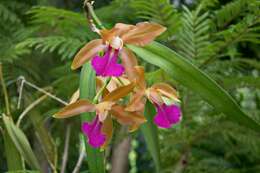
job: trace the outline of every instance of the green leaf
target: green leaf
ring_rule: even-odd
[[[149,45],[142,48],[130,45],[127,46],[134,51],[138,55],[146,61],[159,67],[166,71],[171,77],[181,84],[187,87],[200,95],[204,99],[218,110],[226,115],[228,119],[233,120],[233,121],[259,132],[260,125],[249,117],[241,110],[239,106],[228,93],[206,74],[195,66],[189,62],[184,58],[172,50],[158,43],[154,42]]]
[[[7,161],[8,170],[10,171],[14,171],[23,170],[24,168],[23,160],[22,160],[20,155],[12,140],[8,134],[9,133],[4,133],[4,137],[5,153]],[[14,159],[15,158],[17,159]]]
[[[42,117],[39,113],[38,111],[32,110],[31,111],[29,117],[32,123],[37,134],[38,139],[42,149],[53,171],[54,169],[55,171],[57,160],[57,149],[54,142],[52,137],[49,133],[47,129],[45,128]]]
[[[160,171],[160,153],[159,144],[158,133],[157,128],[153,122],[153,118],[156,113],[154,108],[152,104],[149,102],[147,102],[145,109],[145,115],[148,121],[141,126],[141,130],[145,139],[147,147],[151,154],[156,166],[156,171],[159,173]]]
[[[11,138],[17,149],[25,160],[28,165],[32,168],[36,170],[40,170],[40,167],[35,155],[29,143],[27,138],[21,129],[17,127],[9,117],[5,116],[3,116],[4,123],[8,133]]]
[[[96,90],[96,86],[95,73],[92,69],[90,63],[88,63],[84,65],[81,72],[80,83],[80,98],[86,98],[92,101],[95,96]],[[91,173],[103,173],[105,172],[104,159],[104,152],[102,152],[98,149],[93,148],[87,143],[86,142],[87,159],[89,168]],[[96,114],[90,113],[85,113],[81,115],[82,122],[87,121],[91,121],[95,115]]]

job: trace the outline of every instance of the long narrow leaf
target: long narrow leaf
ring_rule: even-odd
[[[239,106],[228,93],[206,74],[195,66],[186,60],[181,56],[172,50],[158,43],[154,42],[153,43],[143,48],[130,45],[129,46],[134,52],[146,61],[159,67],[166,71],[169,75],[181,84],[191,89],[198,94],[218,110],[223,113],[231,120],[254,130],[259,132],[260,128],[259,124],[253,120],[242,111]]]
[[[145,109],[145,115],[148,121],[141,126],[141,130],[144,136],[146,143],[147,147],[151,154],[156,166],[156,171],[159,173],[160,171],[160,155],[159,142],[157,128],[154,124],[153,121],[153,117],[155,114],[156,113],[154,108],[150,102],[147,102]]]
[[[92,101],[95,95],[96,82],[95,77],[95,73],[92,69],[90,64],[88,63],[84,65],[81,72],[80,83],[80,98],[86,98]],[[89,168],[91,173],[103,173],[105,172],[104,161],[104,153],[100,151],[97,149],[92,148],[89,144],[86,143],[87,159]],[[94,115],[91,113],[85,113],[81,115],[82,122],[83,121],[90,121],[93,119]]]
[[[6,156],[8,169],[10,171],[20,171],[24,170],[23,161],[18,151],[9,135],[5,131],[4,136],[5,156]],[[17,159],[14,159],[15,158]]]
[[[25,160],[28,165],[32,168],[36,170],[40,170],[40,167],[35,155],[25,135],[22,130],[15,126],[15,125],[12,120],[8,117],[7,116],[3,116],[4,123],[8,133],[11,138],[17,149]]]

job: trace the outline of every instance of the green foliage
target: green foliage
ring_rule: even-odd
[[[174,38],[171,38],[176,31],[177,31],[180,21],[179,16],[180,16],[176,8],[171,4],[170,4],[169,0],[136,0],[131,2],[131,6],[135,11],[135,16],[143,20],[148,20],[162,24],[162,25],[167,27],[167,33],[166,35],[169,40],[171,40]]]
[[[0,4],[0,19],[6,22],[17,23],[21,23],[21,21],[15,13],[11,11],[5,6],[2,4]]]
[[[248,9],[248,5],[250,1],[252,2],[252,0],[237,0],[238,1],[234,1],[222,7],[221,8],[221,9],[216,11],[216,16],[217,26],[221,28],[228,26],[232,21],[243,15],[244,12]]]
[[[211,44],[210,40],[211,22],[212,22],[209,17],[209,13],[208,12],[202,13],[201,6],[198,6],[196,10],[192,11],[190,11],[187,7],[183,6],[184,12],[183,10],[182,19],[182,25],[179,30],[179,32],[177,40],[177,46],[179,51],[182,55],[186,57],[194,60],[195,59],[199,60],[204,59],[214,53],[214,48]]]
[[[4,116],[3,119],[8,133],[13,142],[17,148],[17,149],[30,167],[36,170],[40,170],[40,167],[38,161],[35,156],[31,147],[25,135],[21,130],[22,129],[17,128],[9,117]]]
[[[146,141],[146,144],[151,154],[156,166],[156,172],[160,173],[159,172],[161,171],[161,166],[160,151],[158,134],[158,130],[156,126],[153,123],[153,116],[151,115],[155,115],[155,110],[153,106],[150,102],[147,102],[145,110],[145,114],[147,118],[148,122],[143,125],[142,125],[141,129],[143,134]]]
[[[47,37],[43,37],[29,38],[22,42],[18,44],[17,44],[16,48],[20,49],[33,48],[40,51],[42,53],[50,52],[51,53],[55,51],[56,51],[58,55],[60,55],[62,60],[67,59],[71,59],[76,53],[83,45],[79,39],[68,37],[68,38],[61,36],[51,36]]]
[[[260,148],[259,133],[230,122],[219,112],[224,110],[230,114],[230,118],[238,116],[236,120],[241,122],[240,124],[246,123],[248,119],[240,120],[239,115],[244,115],[240,109],[257,122],[260,123],[259,62],[260,55],[259,50],[259,10],[260,4],[258,0],[233,0],[227,3],[215,0],[198,0],[191,5],[175,7],[170,0],[116,0],[98,2],[104,6],[95,10],[108,29],[118,22],[135,23],[146,20],[159,23],[167,27],[167,31],[159,40],[182,56],[163,55],[163,59],[157,57],[166,47],[153,51],[153,56],[146,57],[148,63],[138,58],[150,73],[146,75],[149,85],[155,82],[167,82],[177,87],[180,92],[182,103],[183,118],[182,123],[168,130],[159,130],[161,173],[175,172],[192,173],[202,172],[209,173],[246,173],[259,172]],[[24,109],[39,97],[39,93],[25,86],[22,99],[22,109],[16,109],[17,105],[19,84],[16,80],[18,76],[23,75],[28,81],[32,82],[67,101],[79,86],[79,74],[70,70],[71,60],[77,51],[87,42],[98,36],[90,31],[84,14],[74,7],[78,2],[65,4],[61,1],[17,1],[1,0],[0,5],[0,60],[3,64],[4,78],[7,84],[12,115],[15,122]],[[23,138],[30,151],[23,159],[34,160],[32,155],[36,155],[42,167],[48,170],[57,170],[61,167],[65,141],[64,122],[50,119],[51,115],[62,106],[50,99],[46,99],[31,111],[23,121],[20,128],[12,126],[15,130],[25,134],[28,139],[23,135],[14,138]],[[72,172],[75,167],[78,156],[80,123],[78,118],[72,118],[67,121],[73,126],[70,140],[69,159],[66,172]],[[150,170],[155,171],[155,166],[145,148],[141,146],[135,149],[136,155],[136,170]],[[196,82],[198,76],[196,72],[186,73],[194,68],[198,70],[197,64],[209,78],[217,81],[218,85],[225,89],[222,94],[214,90],[205,91],[205,88],[210,88],[212,82]],[[80,172],[102,168],[94,161],[103,162],[103,154],[88,147],[98,159],[88,159],[92,163],[82,165]],[[111,153],[120,141],[116,139],[105,154],[107,161],[106,169],[110,167]],[[10,157],[0,156],[0,172],[8,172],[6,158],[10,164]],[[147,143],[147,148],[153,149],[152,155],[155,160],[159,158],[155,143]],[[8,145],[10,141],[0,138],[0,152],[12,153],[12,151],[4,150],[4,144]],[[3,93],[0,91],[0,111],[4,111]],[[89,86],[81,90],[89,94],[95,90]],[[230,100],[235,100],[240,106],[229,107]],[[59,7],[43,6],[31,6],[35,5],[48,4],[58,4]],[[220,109],[216,109],[203,100],[207,95],[211,95],[206,100]],[[182,86],[183,83],[191,88],[196,88],[195,92]],[[82,77],[81,81],[88,83],[88,78]],[[2,119],[0,119],[0,126],[4,127]],[[143,141],[133,135],[134,140]],[[21,168],[20,162],[14,167]],[[158,138],[154,134],[150,136],[150,138]],[[158,69],[155,65],[159,65],[162,69]],[[56,165],[54,156],[58,158]],[[174,62],[180,62],[173,67]],[[167,60],[168,66],[163,65]],[[187,64],[194,64],[190,68]],[[31,161],[28,166],[35,162]],[[55,152],[57,147],[57,157]]]
[[[191,64],[182,57],[175,52],[155,42],[148,46],[141,48],[133,46],[129,46],[135,53],[145,60],[153,64],[158,66],[163,69],[177,81],[181,84],[196,92],[220,112],[226,114],[227,118],[237,122],[239,124],[252,129],[258,131],[260,127],[260,124],[249,118],[239,107],[231,97],[227,94],[223,88],[222,88],[216,83],[208,76],[204,73]],[[151,61],[149,57],[154,57]]]
[[[47,31],[48,32],[56,35],[57,34],[65,36],[76,37],[81,39],[89,39],[93,37],[93,33],[90,30],[87,25],[87,22],[84,15],[70,11],[51,7],[35,7],[30,10],[26,13],[30,16],[30,24],[38,26],[45,32]]]

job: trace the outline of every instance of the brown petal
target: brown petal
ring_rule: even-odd
[[[109,112],[111,108],[115,103],[114,102],[106,101],[99,103],[95,106],[96,110],[96,112],[99,116],[99,120],[102,122],[105,120],[108,114],[108,110]]]
[[[172,87],[168,84],[164,83],[156,83],[158,84],[154,84],[151,88],[153,88],[157,90],[159,92],[166,97],[170,98],[171,99],[178,99],[177,91]]]
[[[103,43],[110,42],[112,41],[113,37],[117,36],[117,33],[119,29],[115,28],[113,28],[109,30],[105,29],[104,29],[100,31],[101,37],[103,41]]]
[[[116,101],[124,97],[130,93],[134,88],[135,87],[135,83],[130,83],[129,85],[123,86],[118,88],[110,93],[104,97],[103,101]]]
[[[114,28],[117,28],[117,36],[121,37],[122,35],[135,28],[135,26],[133,25],[121,23],[117,23]]]
[[[80,100],[74,103],[70,104],[62,109],[62,110],[55,114],[53,117],[58,118],[67,118],[86,112],[91,112],[95,111],[95,105],[86,100]]]
[[[144,116],[136,112],[131,112],[125,111],[125,107],[118,105],[114,105],[111,110],[112,111],[110,111],[113,117],[115,117],[118,122],[124,125],[128,125],[141,124],[145,122],[146,122],[146,120]]]
[[[102,43],[102,39],[95,39],[97,40],[93,40],[88,43],[82,48],[80,50],[76,55],[74,58],[73,62],[71,67],[73,70],[78,68],[82,66],[84,63],[88,61],[99,52],[105,49],[105,45],[103,44]]]
[[[143,46],[150,43],[151,42],[158,36],[166,30],[166,28],[161,25],[155,23],[143,22],[142,23],[138,23],[135,28],[123,34],[121,38],[122,38],[125,44],[131,44],[139,46]]]
[[[103,144],[101,148],[105,148],[109,143],[113,135],[113,122],[111,116],[107,116],[107,117],[103,123],[102,128],[101,130],[104,135],[106,136],[106,140],[104,144]]]
[[[134,25],[130,25],[121,23],[117,23],[113,28],[109,30],[105,29],[101,30],[100,32],[103,42],[104,43],[109,42],[107,43],[111,43],[115,36],[116,37],[121,37],[121,35],[125,33],[134,28],[136,27]]]
[[[123,48],[121,52],[121,57],[122,63],[125,69],[126,74],[131,81],[134,81],[135,80],[137,75],[137,70],[136,72],[135,66],[137,66],[138,65],[136,57],[132,51],[126,48]]]
[[[99,92],[100,88],[101,89],[104,84],[103,80],[101,79],[103,78],[97,77],[96,78],[96,92]]]
[[[137,80],[137,85],[142,89],[146,89],[146,87],[145,74],[144,67],[140,66],[136,66],[135,68],[137,72],[138,75]]]
[[[145,94],[145,92],[141,90],[138,91],[134,94],[132,96],[129,103],[126,108],[125,110],[128,111],[133,112],[138,111],[143,112],[145,103],[146,101],[144,96]]]
[[[146,95],[149,100],[153,103],[159,104],[163,104],[164,102],[160,94],[157,90],[153,88],[150,88],[146,90]]]

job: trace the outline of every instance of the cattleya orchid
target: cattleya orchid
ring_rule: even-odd
[[[98,76],[108,77],[109,76],[113,76],[117,77],[122,75],[126,69],[129,71],[127,64],[131,59],[132,54],[129,49],[125,48],[123,44],[130,44],[138,46],[143,46],[150,43],[152,41],[163,32],[167,29],[159,24],[153,23],[143,22],[136,25],[131,25],[119,23],[115,25],[112,29],[108,30],[105,29],[98,31],[102,39],[96,39],[86,44],[77,54],[72,64],[72,69],[77,69],[85,63],[90,60],[93,68]],[[120,53],[122,58],[123,65],[118,64],[118,59]],[[98,53],[103,53],[101,52],[105,52],[103,56],[99,56]]]
[[[103,29],[97,31],[102,38],[88,42],[76,55],[72,64],[72,69],[77,69],[87,62],[91,60],[91,64],[96,73],[96,85],[97,94],[92,102],[85,99],[75,100],[53,116],[56,118],[68,118],[86,112],[95,112],[95,116],[91,122],[83,122],[81,129],[88,139],[88,143],[94,148],[105,147],[109,142],[112,136],[113,130],[113,119],[124,126],[128,126],[130,132],[137,130],[141,124],[145,123],[146,119],[144,115],[144,106],[147,100],[153,103],[158,113],[154,116],[154,123],[162,128],[169,128],[174,124],[178,123],[181,119],[181,111],[178,105],[179,100],[176,90],[166,83],[160,83],[154,84],[148,88],[145,81],[145,72],[143,67],[139,66],[136,57],[133,52],[123,45],[130,44],[137,46],[143,46],[149,43],[166,30],[163,26],[153,23],[143,22],[135,25],[131,25],[119,23],[109,30]],[[118,56],[120,56],[122,64],[119,64]]]
[[[181,112],[179,107],[176,103],[180,102],[178,98],[177,91],[169,85],[165,83],[158,83],[153,85],[149,88],[146,88],[146,86],[143,67],[137,66],[135,67],[136,73],[136,80],[139,81],[139,86],[135,93],[133,95],[126,109],[128,111],[135,111],[142,110],[144,106],[145,102],[144,99],[146,98],[154,104],[156,108],[157,112],[156,116],[154,118],[154,123],[158,125],[159,127],[164,128],[169,128],[174,124],[178,123],[181,119]]]
[[[79,100],[74,102],[70,104],[54,115],[55,118],[68,118],[86,112],[96,112],[96,115],[94,119],[91,123],[87,122],[83,122],[82,129],[83,133],[88,137],[88,141],[90,145],[96,148],[101,147],[105,147],[109,141],[112,135],[113,127],[112,122],[112,118],[115,118],[120,124],[129,126],[129,130],[132,131],[137,127],[139,127],[143,123],[147,121],[142,114],[135,112],[131,112],[125,111],[125,107],[115,103],[134,89],[135,85],[134,83],[130,83],[130,84],[120,87],[111,92],[107,91],[105,96],[103,96],[102,101],[96,104],[91,103],[89,100]]]

